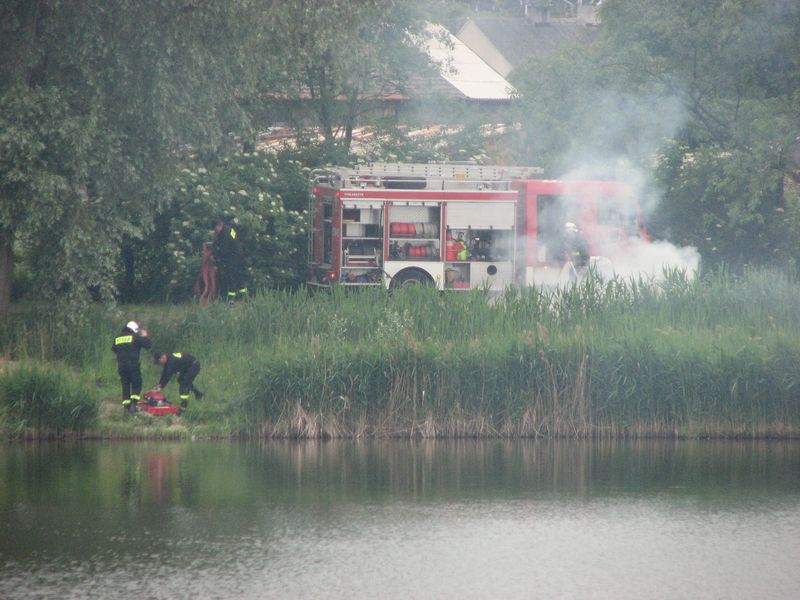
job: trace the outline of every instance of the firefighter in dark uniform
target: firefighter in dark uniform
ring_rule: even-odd
[[[140,328],[139,323],[130,320],[115,339],[111,349],[116,355],[122,388],[122,403],[125,410],[129,412],[136,412],[142,386],[142,379],[139,355],[141,348],[149,348],[153,345],[147,331]]]
[[[155,364],[160,364],[163,368],[159,383],[155,386],[155,390],[160,391],[166,386],[174,374],[178,374],[180,406],[184,409],[188,406],[188,398],[191,391],[198,400],[204,395],[194,385],[194,381],[200,371],[200,363],[192,354],[176,352],[171,353],[155,352],[153,356]]]
[[[579,269],[587,266],[590,259],[588,243],[581,233],[577,226],[571,222],[566,222],[564,228],[562,245],[563,243],[564,260],[572,262],[575,267]]]
[[[217,219],[214,223],[214,229],[215,233],[213,245],[213,254],[218,270],[218,288],[220,292],[220,296],[230,302],[247,297],[248,291],[246,280],[246,273],[240,235],[236,228],[228,225],[221,219]]]

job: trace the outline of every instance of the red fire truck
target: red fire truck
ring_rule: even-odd
[[[540,168],[446,164],[375,163],[353,167],[320,169],[313,172],[310,210],[309,261],[309,285],[327,287],[335,283],[347,286],[385,286],[391,288],[420,283],[434,284],[440,290],[481,288],[498,291],[512,285],[559,285],[566,275],[578,273],[563,251],[563,232],[566,225],[583,237],[591,262],[603,261],[623,250],[629,241],[647,239],[634,193],[627,184],[615,181],[574,181],[535,179],[541,172]]]

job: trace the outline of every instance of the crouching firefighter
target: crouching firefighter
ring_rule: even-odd
[[[136,412],[142,386],[142,379],[139,354],[141,348],[149,348],[153,345],[147,331],[141,328],[136,321],[129,321],[115,339],[111,349],[116,355],[122,390],[122,400],[123,408],[129,412]]]
[[[192,354],[176,352],[171,353],[155,352],[153,356],[155,364],[160,364],[163,368],[159,383],[155,387],[155,391],[160,391],[167,385],[174,374],[178,374],[180,406],[184,410],[188,405],[190,391],[199,399],[204,395],[194,385],[194,381],[200,371],[200,363]]]

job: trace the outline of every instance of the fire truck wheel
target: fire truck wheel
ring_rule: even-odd
[[[432,285],[433,281],[427,273],[418,269],[407,269],[400,272],[393,277],[391,282],[390,289],[396,289],[418,285]]]

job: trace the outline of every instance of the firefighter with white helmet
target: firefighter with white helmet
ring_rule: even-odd
[[[564,259],[568,262],[572,262],[576,268],[585,267],[588,263],[590,258],[588,244],[586,240],[581,233],[577,225],[573,222],[566,222],[564,226],[563,237]]]
[[[141,348],[149,348],[153,345],[147,331],[141,328],[137,321],[129,321],[122,330],[120,334],[114,338],[112,350],[116,355],[122,389],[123,407],[127,412],[135,412],[140,398],[142,383],[139,354]]]

